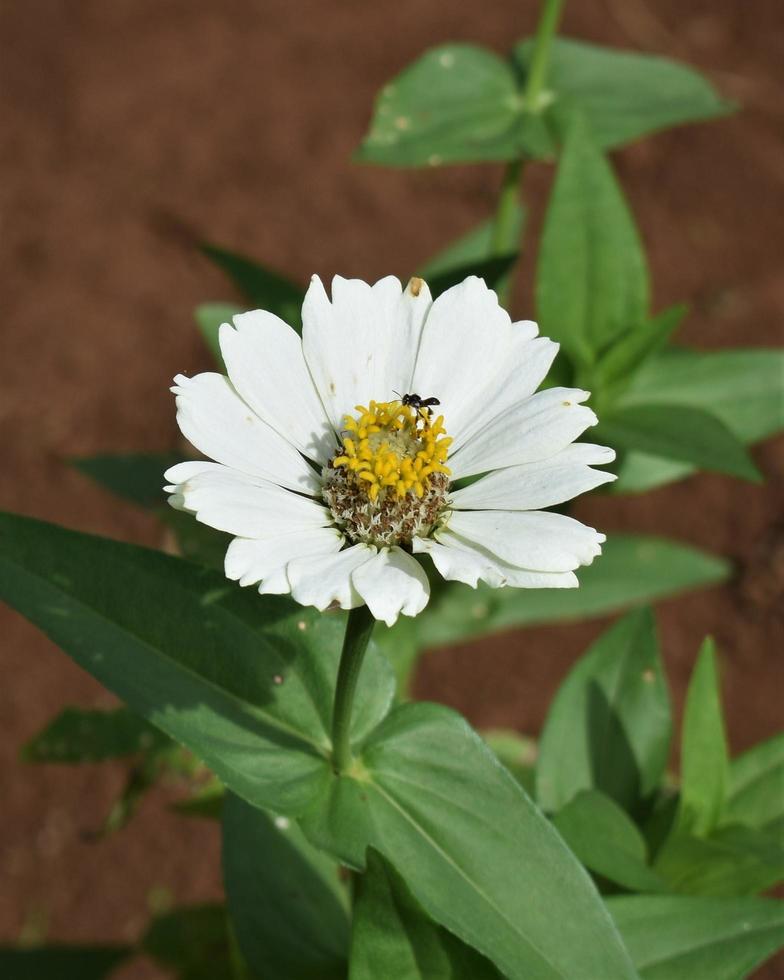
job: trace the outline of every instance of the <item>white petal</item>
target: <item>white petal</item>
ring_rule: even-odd
[[[332,519],[327,509],[308,498],[281,488],[274,484],[225,467],[215,467],[209,470],[198,472],[176,486],[174,492],[183,509],[195,514],[198,520],[213,527],[241,537],[258,538],[327,526]]]
[[[452,494],[451,502],[455,509],[537,510],[562,503],[605,483],[615,480],[617,475],[608,472],[592,469],[590,464],[600,465],[611,462],[616,456],[612,448],[576,442],[547,459],[494,471],[465,488]]]
[[[324,465],[334,451],[336,440],[304,360],[301,340],[295,331],[278,317],[266,311],[258,310],[234,316],[234,328],[228,324],[222,325],[219,333],[221,349],[231,382],[237,391],[258,416],[308,457]]]
[[[322,611],[334,603],[345,609],[353,608],[362,604],[362,599],[352,585],[351,579],[353,571],[374,556],[377,549],[361,543],[333,555],[295,559],[288,564],[286,571],[291,588],[292,597],[301,604],[314,606]]]
[[[410,285],[404,292],[398,279],[389,276],[372,286],[360,280],[334,277],[331,303],[320,280],[314,277],[306,295],[303,307],[303,350],[307,364],[330,420],[337,432],[343,430],[345,414],[353,414],[355,405],[394,399],[394,390],[404,393],[408,390],[423,320],[430,305],[430,295],[424,283],[415,296]]]
[[[352,584],[362,598],[375,618],[382,620],[391,628],[401,613],[408,616],[415,616],[425,608],[429,598],[429,584],[425,573],[418,561],[398,547],[381,549],[374,557],[357,568],[352,574]]]
[[[238,395],[225,377],[216,373],[203,373],[191,378],[179,374],[172,389],[177,396],[177,422],[184,436],[203,454],[219,462],[248,474],[261,477],[288,488],[313,492],[319,489],[319,481],[314,471],[296,449],[256,415]]]
[[[440,574],[447,580],[461,581],[475,588],[480,580],[494,588],[506,586],[528,588],[574,588],[580,584],[573,572],[545,572],[516,568],[453,534],[443,528],[438,534],[438,540],[428,539],[414,539],[413,550],[418,553],[428,553]]]
[[[441,294],[433,303],[424,325],[411,388],[422,397],[438,397],[448,433],[454,439],[468,426],[493,380],[499,374],[513,337],[511,318],[498,303],[496,294],[487,288],[483,280],[472,276]]]
[[[557,572],[571,571],[582,565],[590,564],[601,551],[601,543],[605,540],[605,536],[569,517],[555,513],[538,511],[452,511],[448,521],[448,530],[514,566],[531,570]]]
[[[265,594],[271,593],[278,594],[288,593],[290,588],[285,571],[286,565],[294,559],[318,555],[337,553],[342,545],[343,537],[336,528],[312,528],[305,531],[298,531],[262,539],[235,538],[230,544],[225,557],[225,575],[243,586],[262,583],[259,591]]]
[[[492,421],[472,436],[468,443],[448,459],[452,480],[500,468],[532,462],[553,456],[575,440],[589,427],[598,421],[592,410],[579,404],[590,396],[588,392],[575,389],[551,388],[535,394]]]
[[[499,370],[478,402],[474,402],[474,409],[472,417],[453,439],[451,450],[452,454],[485,426],[531,396],[535,392],[547,375],[558,351],[559,345],[544,337],[530,338],[525,330],[518,332],[519,324],[513,324],[514,335]]]

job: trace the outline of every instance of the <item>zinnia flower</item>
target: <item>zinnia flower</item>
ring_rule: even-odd
[[[305,606],[352,608],[366,603],[374,617],[392,625],[400,613],[414,617],[427,605],[430,584],[420,561],[427,555],[442,577],[476,586],[480,580],[493,587],[565,588],[578,586],[575,570],[598,556],[605,536],[569,517],[545,510],[614,478],[591,467],[614,459],[612,449],[573,441],[598,420],[586,405],[587,391],[555,387],[536,393],[559,348],[528,321],[514,323],[482,280],[472,276],[433,300],[424,281],[413,278],[404,290],[393,276],[374,284],[334,277],[331,302],[320,280],[314,276],[304,301],[302,338],[276,315],[259,310],[241,314],[220,328],[220,345],[229,376],[211,373],[175,377],[178,426],[186,438],[211,461],[184,462],[166,471],[171,504],[194,514],[199,521],[235,536],[224,559],[226,575],[242,585],[257,585],[259,593],[290,594]]]

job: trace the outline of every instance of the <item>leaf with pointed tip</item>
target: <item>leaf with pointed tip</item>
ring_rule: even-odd
[[[666,765],[671,734],[671,711],[652,613],[646,609],[628,614],[600,637],[579,660],[560,687],[550,707],[540,740],[536,775],[537,801],[546,811],[557,812],[582,790],[598,789],[629,811],[651,796],[659,784]]]
[[[559,342],[576,365],[591,366],[610,343],[644,323],[648,317],[649,287],[645,254],[633,219],[611,167],[596,144],[586,123],[577,115],[569,126],[545,220],[539,254],[536,284],[536,303],[541,333]]]
[[[422,265],[418,274],[427,281],[452,270],[486,261],[492,255],[495,220],[490,219],[481,223],[451,243]],[[514,202],[512,209],[510,240],[519,241],[524,227],[525,213],[521,204]]]
[[[719,899],[672,896],[625,896],[608,898],[607,905],[622,934],[642,980],[741,980],[784,944],[784,907],[781,902],[757,898]]]
[[[384,858],[371,848],[368,852],[366,872],[357,878],[357,898],[354,904],[349,980],[375,980],[386,977],[404,980],[501,980],[500,975],[488,960],[429,919],[400,876]]]
[[[435,921],[489,958],[511,980],[552,980],[566,976],[573,980],[613,980],[635,976],[587,875],[548,822],[462,717],[439,705],[418,703],[397,706],[369,738],[348,775],[334,776],[320,799],[300,821],[311,841],[354,867],[363,867],[368,846],[376,849],[393,865],[425,912]]]
[[[756,745],[730,762],[729,786],[721,823],[739,823],[758,829],[777,831],[784,837],[784,731]]]
[[[305,290],[285,277],[236,252],[205,242],[200,248],[204,255],[224,271],[229,278],[253,307],[266,310],[280,317],[298,331],[301,331],[301,311]]]
[[[462,282],[470,276],[477,276],[485,281],[489,288],[498,291],[502,282],[506,279],[517,260],[518,252],[514,252],[479,261],[472,261],[460,266],[455,267],[430,276],[428,283],[434,298],[448,289]]]
[[[309,844],[296,824],[285,818],[275,818],[229,793],[225,801],[223,817],[223,868],[228,907],[240,947],[251,970],[258,980],[340,980],[345,977],[349,937],[348,898],[335,861]]]
[[[640,370],[645,362],[662,348],[680,324],[687,311],[687,307],[681,304],[668,308],[647,322],[636,327],[618,339],[602,356],[593,374],[592,385],[595,391],[606,398],[608,390],[614,399],[632,383],[635,373]]]
[[[0,514],[0,596],[47,633],[81,665],[150,722],[192,750],[230,788],[255,804],[288,813],[302,812],[330,780],[329,731],[334,685],[345,617],[317,615],[287,599],[246,592],[217,573],[150,550],[78,533],[28,518]],[[361,690],[352,722],[355,741],[360,742],[388,712],[395,682],[387,662],[372,648],[359,682]]]

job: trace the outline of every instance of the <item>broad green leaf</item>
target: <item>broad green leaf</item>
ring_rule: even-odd
[[[648,864],[647,846],[643,836],[628,815],[608,796],[596,790],[583,790],[555,814],[553,821],[556,828],[578,859],[590,870],[631,891],[656,892],[664,890],[664,883]]]
[[[436,297],[448,289],[462,282],[468,277],[474,275],[484,280],[489,288],[498,291],[501,285],[508,276],[518,257],[517,251],[481,261],[469,262],[464,265],[447,270],[432,276],[427,280],[433,296]]]
[[[784,907],[781,902],[756,898],[718,899],[671,896],[625,896],[608,899],[607,904],[629,950],[642,980],[741,980],[784,945]]]
[[[575,363],[589,367],[613,340],[644,323],[648,315],[648,276],[644,252],[631,214],[612,170],[582,119],[575,117],[569,128],[546,215],[537,268],[536,303],[541,333],[559,342]]]
[[[675,125],[720,117],[733,110],[732,104],[722,99],[707,80],[693,69],[665,58],[600,46],[564,38],[554,40],[548,65],[547,88],[551,101],[545,117],[556,132],[560,130],[565,116],[577,108],[588,118],[599,145],[605,150],[617,147],[643,136]],[[527,69],[533,42],[528,39],[516,47],[515,57],[524,73]]]
[[[687,306],[677,305],[669,308],[644,324],[640,325],[613,343],[598,363],[592,377],[592,384],[602,401],[606,401],[608,394],[614,398],[632,382],[634,375],[651,356],[660,350],[680,324],[687,311]]]
[[[288,813],[301,812],[330,781],[328,727],[345,617],[316,615],[282,597],[262,597],[242,590],[217,573],[153,551],[82,534],[24,517],[0,514],[0,596],[35,623],[80,664],[149,721],[192,750],[232,790],[257,805]],[[361,692],[353,721],[354,738],[360,742],[387,712],[395,684],[385,660],[372,650],[360,680]]]
[[[349,938],[347,893],[339,878],[339,868],[335,861],[309,844],[296,824],[283,817],[274,817],[246,803],[232,794],[228,794],[224,805],[223,828],[223,868],[228,907],[240,947],[251,970],[258,980],[340,980],[345,977]]]
[[[159,514],[162,521],[172,532],[178,553],[184,558],[223,572],[226,552],[232,539],[231,535],[208,526],[195,519],[192,514],[165,505]]]
[[[429,919],[393,867],[371,848],[368,855],[366,872],[357,878],[357,893],[353,915],[349,980],[377,980],[384,977],[405,980],[500,980],[500,975],[486,959]]]
[[[760,829],[770,829],[782,833],[784,821],[784,731],[757,745],[731,761],[729,771],[729,788],[721,823],[738,823]]]
[[[632,810],[657,789],[666,765],[671,734],[671,711],[652,613],[648,609],[630,613],[599,637],[569,673],[559,689],[547,715],[540,741],[536,777],[537,799],[544,811],[557,812],[582,790],[599,789],[626,810]]]
[[[704,409],[721,419],[734,435],[744,443],[756,442],[784,428],[784,399],[782,395],[782,378],[784,374],[784,351],[763,348],[705,352],[676,349],[668,350],[646,362],[635,376],[629,389],[622,394],[620,401],[623,406],[660,403],[686,405]],[[621,461],[618,480],[612,484],[612,492],[640,492],[687,476],[695,471],[693,466],[633,451]]]
[[[727,792],[728,774],[728,750],[721,703],[715,646],[709,637],[703,644],[687,690],[682,730],[680,806],[676,824],[676,832],[690,833],[696,836],[705,836],[719,824]]]
[[[141,950],[159,963],[174,970],[178,980],[238,980],[233,959],[232,943],[226,909],[216,904],[179,908],[154,920],[141,940]]]
[[[130,948],[118,946],[49,946],[38,948],[0,948],[0,975],[8,980],[104,980],[119,964],[134,954]]]
[[[429,917],[487,956],[511,980],[584,980],[628,978],[635,976],[591,882],[546,819],[463,719],[442,705],[408,703],[395,708],[369,738],[349,775],[332,778],[322,797],[300,822],[311,840],[354,867],[362,867],[369,845],[391,862]]]
[[[26,762],[67,763],[96,762],[153,751],[171,745],[170,740],[142,718],[125,708],[110,710],[91,710],[76,708],[66,708],[23,747],[22,757]]]
[[[666,841],[655,862],[656,871],[667,881],[669,890],[681,893],[714,896],[728,896],[751,895],[765,891],[784,880],[784,840],[769,833],[751,828],[735,825],[722,827],[706,837],[675,835]]]
[[[301,330],[301,311],[305,290],[278,273],[269,269],[242,255],[211,244],[202,244],[201,250],[205,256],[222,269],[238,289],[254,308],[261,308],[277,315],[297,330]]]
[[[119,454],[112,453],[72,459],[71,465],[109,491],[121,498],[148,509],[165,505],[166,495],[163,490],[164,482],[163,474],[170,467],[182,461],[182,454],[164,453],[141,453]]]
[[[728,578],[731,566],[723,559],[673,541],[647,535],[611,535],[603,546],[603,555],[591,565],[579,571],[580,588],[572,590],[493,589],[481,585],[475,590],[460,584],[447,585],[415,620],[417,631],[416,639],[420,649],[450,644],[509,628],[567,621],[604,615],[690,590],[720,583]],[[398,625],[384,639],[385,650],[393,644]]]
[[[509,771],[529,795],[534,795],[535,773],[535,765],[538,753],[537,743],[532,739],[524,736],[515,731],[506,729],[493,729],[480,732],[483,738],[498,759]]]
[[[492,242],[494,231],[494,218],[483,222],[450,244],[422,265],[418,274],[426,280],[454,270],[486,261],[492,253]],[[524,225],[524,211],[519,203],[514,206],[512,215],[510,239],[520,241]]]
[[[509,63],[488,50],[469,44],[447,44],[429,50],[382,89],[376,100],[369,130],[356,154],[357,160],[390,166],[411,167],[473,161],[512,159],[520,154],[521,144],[518,130],[522,104],[516,77]]]
[[[616,403],[611,413],[606,413],[592,435],[600,442],[606,442],[621,451],[639,451],[695,465],[704,469],[759,482],[761,475],[742,443],[719,418],[702,409],[682,405],[664,404],[637,405],[620,407]]]
[[[226,370],[219,344],[219,327],[225,323],[231,323],[234,316],[242,312],[242,308],[234,304],[222,302],[200,304],[195,310],[194,314],[198,328],[207,347],[220,371],[226,374]]]

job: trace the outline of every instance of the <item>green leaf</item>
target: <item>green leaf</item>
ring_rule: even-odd
[[[619,336],[638,327],[648,318],[648,276],[644,252],[631,214],[610,166],[597,146],[583,120],[576,116],[570,124],[546,215],[537,268],[536,301],[541,332],[560,343],[576,364],[592,366],[601,351]]]
[[[714,641],[709,638],[704,641],[689,684],[684,711],[681,751],[681,781],[679,813],[676,822],[676,832],[692,833],[696,836],[705,836],[718,825],[722,814],[728,784],[728,752],[721,703]]]
[[[782,832],[784,820],[784,731],[757,745],[731,761],[729,771],[729,789],[721,823],[739,823],[755,828]]]
[[[153,551],[82,534],[24,517],[0,514],[0,596],[47,633],[82,666],[156,726],[191,749],[232,790],[255,804],[286,813],[300,813],[330,780],[328,727],[345,617],[316,615],[282,597],[262,597],[242,590],[217,573]],[[360,681],[361,692],[353,721],[353,736],[359,743],[388,711],[395,685],[388,664],[372,648]]]
[[[223,823],[223,867],[228,907],[240,947],[251,970],[261,980],[327,980],[345,978],[349,933],[347,894],[339,879],[339,869],[335,861],[308,843],[298,826],[285,818],[272,816],[229,794],[225,800]]]
[[[162,453],[142,453],[116,454],[112,453],[72,459],[71,464],[82,473],[118,497],[148,509],[165,505],[166,497],[163,488],[165,482],[163,476],[166,470],[182,460],[182,454]]]
[[[171,745],[168,738],[137,715],[125,708],[110,710],[91,710],[76,708],[66,708],[26,744],[22,751],[22,758],[28,762],[72,764],[86,762],[98,762],[151,751]]]
[[[548,713],[540,741],[536,778],[537,800],[544,811],[557,812],[582,790],[598,789],[628,811],[650,796],[658,786],[666,765],[671,734],[671,712],[664,674],[658,648],[654,618],[649,609],[628,614],[600,637],[579,660],[560,687]]]
[[[730,566],[726,561],[677,542],[647,536],[618,534],[607,538],[601,558],[580,571],[580,587],[574,590],[491,588],[481,585],[474,591],[461,584],[448,584],[416,619],[417,639],[420,649],[450,644],[509,628],[575,620],[604,615],[697,588],[717,584],[729,578]],[[393,644],[399,626],[395,626],[384,641],[386,647]]]
[[[482,737],[498,759],[514,777],[529,795],[534,795],[535,773],[535,765],[538,753],[537,743],[532,739],[521,735],[513,730],[505,729],[482,730]]]
[[[761,475],[741,442],[719,418],[702,409],[680,405],[651,404],[619,407],[615,405],[611,414],[606,413],[592,435],[600,442],[607,442],[618,450],[639,451],[692,464],[704,469],[739,477],[755,482],[761,481]]]
[[[333,776],[321,799],[300,822],[312,841],[354,867],[362,867],[368,845],[374,847],[394,866],[429,917],[487,956],[510,980],[552,980],[566,976],[573,980],[632,978],[633,972],[589,879],[550,825],[465,720],[440,705],[408,703],[395,708],[369,738],[348,776]]]
[[[597,365],[592,377],[592,383],[599,395],[605,398],[607,390],[615,397],[632,382],[635,372],[639,370],[647,359],[660,350],[680,324],[687,311],[686,305],[678,305],[669,308],[647,322],[630,331],[610,346]]]
[[[781,379],[784,374],[784,351],[772,349],[741,349],[706,353],[672,348],[647,361],[635,376],[629,389],[622,393],[620,403],[625,406],[662,403],[686,405],[703,409],[718,417],[742,443],[754,443],[784,428],[784,400],[781,396]],[[690,475],[696,469],[689,464],[670,461],[635,451],[628,454],[621,462],[618,481],[612,484],[612,492],[641,492]]]
[[[502,282],[506,279],[517,260],[519,253],[514,252],[480,261],[474,261],[461,266],[446,270],[430,277],[428,284],[433,296],[436,297],[448,289],[462,282],[468,277],[474,275],[484,280],[488,287],[495,290],[499,289]]]
[[[201,787],[190,797],[170,804],[170,809],[181,816],[217,820],[222,819],[224,802],[226,795],[225,789],[219,781],[212,779],[205,786]]]
[[[741,980],[784,944],[784,908],[780,902],[755,898],[719,899],[661,896],[623,896],[609,899],[607,903],[643,980]]]
[[[357,160],[390,166],[411,167],[461,162],[511,159],[519,155],[521,143],[518,131],[522,104],[515,75],[510,65],[492,52],[470,44],[447,44],[429,50],[382,89],[376,100],[369,130],[356,154]]]
[[[0,975],[10,980],[75,980],[103,980],[122,962],[133,954],[130,948],[118,946],[49,946],[41,948],[0,948]]]
[[[564,38],[554,39],[548,67],[547,88],[552,100],[544,116],[556,132],[561,131],[565,119],[577,108],[587,117],[600,147],[610,149],[641,137],[675,125],[721,117],[734,109],[732,104],[722,99],[704,77],[689,67],[665,58],[600,46]],[[527,39],[515,48],[515,60],[526,73],[533,42]]]
[[[668,839],[657,857],[655,864],[656,871],[667,881],[669,890],[681,893],[711,896],[728,896],[751,895],[765,891],[784,880],[784,839],[769,833],[738,825],[719,828],[707,837],[676,835]]]
[[[648,864],[647,846],[643,836],[629,817],[610,797],[596,790],[583,790],[557,812],[553,819],[554,825],[578,859],[590,870],[629,890],[643,892],[664,890],[664,883]]]
[[[463,267],[478,264],[488,259],[492,253],[492,243],[495,225],[494,218],[483,222],[439,252],[420,268],[419,275],[426,280]],[[525,214],[520,203],[514,203],[510,223],[510,240],[519,241],[523,231]]]
[[[232,323],[233,317],[244,310],[235,304],[220,302],[200,304],[195,310],[194,314],[199,331],[219,370],[223,373],[227,373],[220,348],[219,339],[219,327],[225,323]]]
[[[211,244],[201,244],[201,250],[205,256],[222,269],[244,297],[255,307],[266,310],[280,317],[286,322],[299,331],[301,327],[301,310],[305,291],[300,287],[278,273],[269,269],[242,255]]]
[[[349,980],[377,980],[382,977],[404,980],[500,980],[500,975],[486,959],[430,920],[411,894],[404,881],[378,853],[369,849],[366,873],[357,878],[357,896],[354,907]]]
[[[237,980],[232,957],[231,939],[226,911],[224,907],[216,905],[204,905],[177,909],[156,919],[150,926],[142,939],[141,948],[148,955],[166,967],[174,969],[179,980]]]

